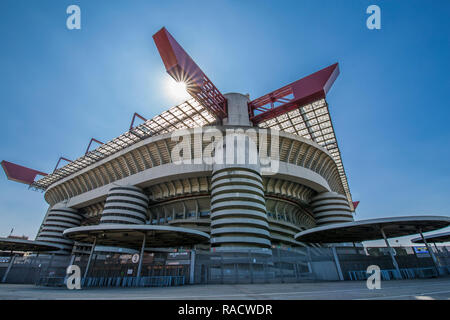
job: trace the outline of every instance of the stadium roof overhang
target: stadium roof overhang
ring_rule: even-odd
[[[30,187],[45,190],[54,183],[89,166],[131,146],[149,137],[163,134],[182,129],[212,125],[216,123],[217,118],[203,106],[194,99],[190,99],[177,106],[173,107],[135,127],[131,128],[130,130],[93,150],[88,152],[84,155],[77,159],[56,170],[52,173],[32,183]]]
[[[438,243],[450,242],[450,231],[447,232],[430,235],[428,235],[424,236],[424,237],[427,242]],[[423,240],[420,236],[419,238],[415,238],[411,240],[411,242],[416,243],[423,243]]]
[[[146,138],[180,129],[197,127],[210,125],[218,123],[227,116],[226,100],[224,97],[193,60],[176,41],[164,27],[153,36],[167,72],[177,81],[186,81],[188,90],[194,98],[168,110],[136,127],[132,127],[129,131],[91,151],[87,150],[86,154],[60,168],[55,168],[54,172],[34,181],[37,174],[46,174],[28,168],[22,167],[14,171],[5,169],[8,178],[28,184],[34,189],[45,190],[55,183]],[[351,209],[355,210],[341,156],[326,100],[326,96],[332,85],[339,74],[339,67],[336,63],[321,70],[251,101],[248,103],[249,117],[253,124],[263,128],[270,128],[295,134],[313,141],[330,152],[337,166],[341,181]],[[26,179],[21,178],[22,174],[26,174]]]
[[[382,239],[381,228],[388,238],[393,238],[416,234],[420,232],[428,232],[440,229],[450,225],[450,218],[443,216],[408,216],[406,217],[395,217],[357,221],[345,223],[333,224],[306,230],[295,235],[295,240],[303,242],[318,243],[330,243],[353,242],[358,242]]]
[[[0,251],[8,251],[31,252],[57,251],[63,248],[58,245],[40,241],[27,240],[23,239],[7,238],[0,238]]]
[[[152,225],[111,224],[106,225],[97,225],[71,228],[64,231],[63,235],[72,240],[87,243],[94,243],[94,239],[97,246],[100,245],[122,247],[133,249],[139,249],[142,245],[143,239],[143,235],[146,234],[146,240],[145,247],[161,248],[172,247],[182,247],[189,246],[201,243],[208,242],[210,238],[208,234],[197,230],[179,227]]]

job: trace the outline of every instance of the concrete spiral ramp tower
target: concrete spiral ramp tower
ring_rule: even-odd
[[[126,186],[114,186],[109,191],[100,221],[101,224],[145,224],[147,215],[148,202],[148,198],[139,187],[128,185]]]
[[[313,198],[310,203],[312,207],[315,219],[318,226],[337,223],[352,222],[353,220],[353,216],[346,197],[344,195],[333,192],[326,192],[318,195]]]
[[[248,168],[240,167],[227,167],[214,171],[212,177],[211,208],[211,233],[212,239],[210,244],[214,247],[231,247],[270,248],[271,244],[267,220],[264,194],[261,175],[256,171]]]
[[[76,209],[67,207],[65,203],[58,203],[49,209],[42,226],[35,240],[57,244],[62,246],[61,254],[70,254],[74,242],[64,237],[63,234],[64,230],[71,228],[80,226],[82,217]]]
[[[233,138],[234,149],[245,154],[245,163],[239,163],[237,152],[234,152],[234,158],[230,162],[226,155],[230,145],[225,144],[222,163],[214,163],[211,182],[211,247],[217,251],[238,252],[250,249],[270,253],[271,242],[266,210],[264,191],[259,163],[255,164],[249,164],[249,149],[250,139],[243,134],[240,138],[245,140],[245,151],[237,147],[237,140]],[[231,125],[250,126],[247,109],[248,97],[241,94],[234,93],[225,95],[228,101],[228,109],[229,117],[224,124]],[[226,142],[231,143],[227,138]]]

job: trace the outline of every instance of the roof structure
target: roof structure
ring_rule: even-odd
[[[424,237],[427,242],[438,243],[450,242],[450,231],[446,232],[429,235],[424,236]],[[423,243],[423,239],[420,237],[410,240],[412,241],[410,242],[417,243]]]
[[[167,30],[164,27],[152,36],[165,66],[167,73],[173,77],[178,82],[182,82],[186,84],[186,89],[191,95],[211,112],[221,119],[227,116],[227,100],[209,79],[206,75]]]
[[[0,250],[5,251],[12,251],[29,252],[52,251],[57,251],[63,248],[57,245],[46,242],[29,240],[24,239],[8,238],[0,238]]]
[[[450,225],[450,217],[440,216],[408,216],[406,217],[392,217],[377,219],[370,219],[345,223],[333,224],[309,229],[295,235],[295,240],[303,242],[318,243],[363,242],[364,241],[377,240],[383,238],[379,228],[382,228],[387,238],[391,238],[417,234],[420,230],[423,232],[428,232],[440,229]]]
[[[324,98],[300,107],[296,109],[280,115],[274,118],[259,123],[258,126],[262,128],[270,128],[298,135],[307,139],[314,141],[329,152],[336,163],[343,187],[352,210],[354,210],[351,195],[346,174],[344,168],[341,156],[326,100]]]
[[[178,246],[187,246],[209,241],[210,237],[208,234],[197,230],[179,227],[155,225],[110,224],[101,224],[90,226],[78,227],[67,229],[63,233],[67,238],[86,243],[93,243],[96,238],[96,245],[114,246],[135,249],[140,248],[142,244],[144,234],[146,234],[146,247],[153,247],[160,248]]]
[[[177,106],[173,107],[135,127],[114,139],[101,145],[97,148],[88,152],[84,155],[36,181],[29,185],[33,188],[44,190],[54,183],[64,178],[85,168],[86,167],[118,152],[140,141],[149,137],[166,133],[181,129],[192,128],[216,124],[217,118],[203,106],[194,99],[190,99]]]
[[[32,184],[38,175],[45,176],[48,174],[46,173],[35,170],[22,166],[3,160],[1,164],[8,179],[16,182],[28,184]]]
[[[58,169],[59,160],[54,172],[34,181],[37,174],[45,175],[45,173],[8,163],[2,162],[9,179],[29,184],[32,189],[45,190],[54,183],[130,146],[146,138],[180,129],[197,127],[216,124],[227,116],[227,100],[180,45],[165,28],[161,28],[153,37],[167,72],[177,81],[186,81],[188,91],[193,98],[168,110],[136,127],[132,127],[129,131],[106,143],[91,139],[101,145],[97,149],[89,151],[89,147],[84,155]],[[326,95],[339,74],[339,65],[336,63],[253,100],[248,103],[249,118],[253,124],[263,128],[269,128],[292,133],[313,141],[327,150],[331,155],[337,166],[343,188],[351,210],[355,210],[336,137],[330,115]],[[143,120],[141,116],[134,114],[133,121],[136,115]]]
[[[166,133],[181,129],[205,126],[215,124],[217,120],[214,115],[194,99],[190,99],[131,129],[127,132],[89,152],[77,159],[57,169],[53,172],[32,183],[30,187],[44,190],[54,183],[138,142],[149,137]],[[298,135],[315,142],[330,152],[337,166],[346,195],[350,205],[352,205],[351,196],[347,180],[327,104],[325,99],[320,99],[274,118],[261,122],[258,126],[262,128],[270,128]]]

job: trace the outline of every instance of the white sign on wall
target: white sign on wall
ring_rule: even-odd
[[[138,263],[140,258],[139,253],[138,255],[137,253],[133,255],[131,261],[132,259],[132,263]]]

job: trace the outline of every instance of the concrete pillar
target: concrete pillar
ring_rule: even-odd
[[[69,255],[72,251],[74,241],[70,240],[63,236],[64,230],[71,228],[80,226],[82,218],[82,215],[75,209],[68,207],[66,202],[59,202],[49,209],[44,219],[42,226],[37,235],[36,240],[51,243],[55,243],[64,248],[61,253]]]
[[[344,195],[333,192],[324,192],[312,198],[310,204],[312,208],[317,225],[318,226],[330,224],[338,223],[353,222],[353,216],[349,206],[348,199]]]
[[[144,193],[143,190],[137,187],[129,185],[121,186],[118,185],[111,188],[108,193],[100,221],[100,225],[105,223],[109,224],[113,223],[114,224],[145,224],[147,218],[148,198]]]
[[[191,253],[190,270],[190,277],[189,282],[190,284],[194,284],[195,283],[194,279],[195,275],[195,258],[196,254],[195,250],[191,250],[190,253]]]
[[[238,93],[228,93],[224,95],[227,100],[228,117],[223,120],[223,124],[226,125],[249,126],[252,125],[249,119],[249,115],[247,102],[250,101],[248,96]]]

